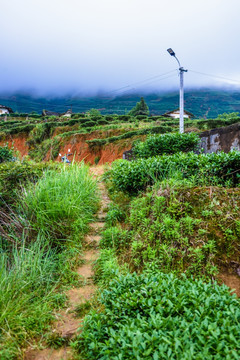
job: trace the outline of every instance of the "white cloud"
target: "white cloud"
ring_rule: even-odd
[[[72,88],[97,90],[101,88],[109,89],[123,86],[177,68],[177,63],[166,52],[167,47],[172,47],[183,64],[186,68],[234,79],[240,79],[239,63],[240,49],[238,45],[240,0],[206,0],[196,1],[184,0],[180,1],[174,0],[55,0],[1,0],[1,47],[0,90],[32,87],[46,91],[58,88],[64,92]],[[186,76],[186,85],[195,86],[214,83],[214,79],[207,81],[206,77],[193,75],[189,72]],[[177,77],[156,83],[156,87],[168,87],[178,83]]]

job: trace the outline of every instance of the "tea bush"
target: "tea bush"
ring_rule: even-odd
[[[227,154],[223,152],[206,154],[184,153],[179,153],[169,156],[165,155],[144,159],[140,159],[131,162],[124,160],[118,160],[113,163],[111,173],[113,186],[115,186],[118,190],[127,192],[133,194],[135,194],[144,189],[158,180],[171,177],[176,171],[180,172],[183,178],[194,178],[195,182],[200,184],[203,183],[212,185],[217,184],[236,186],[239,184],[240,174],[240,151],[233,151]]]
[[[11,148],[10,150],[7,143],[5,146],[0,146],[0,163],[12,161],[13,159],[13,151]]]
[[[165,133],[170,132],[174,129],[168,126],[164,125],[163,126],[159,126],[148,128],[141,129],[139,130],[129,131],[121,135],[111,137],[104,139],[97,139],[89,140],[85,141],[90,145],[88,146],[93,147],[99,145],[104,145],[110,143],[112,143],[116,141],[124,139],[131,138],[138,135],[142,135],[154,133]]]
[[[85,319],[83,331],[74,342],[75,347],[81,355],[88,359],[110,359],[114,360],[121,359],[177,359],[181,360],[212,359],[238,359],[240,351],[240,303],[236,296],[232,296],[226,286],[219,286],[215,283],[206,283],[201,280],[195,281],[183,275],[180,279],[172,274],[165,274],[151,270],[140,275],[134,273],[117,277],[101,295],[100,303],[104,310],[91,312]]]
[[[134,147],[133,152],[136,157],[147,158],[154,156],[165,154],[173,154],[179,152],[186,152],[193,151],[196,149],[200,139],[198,135],[193,133],[184,133],[182,134],[178,133],[173,134],[155,135],[151,135],[143,142],[138,142]]]

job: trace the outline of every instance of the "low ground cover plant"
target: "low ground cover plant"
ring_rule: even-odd
[[[193,359],[238,359],[240,348],[240,318],[239,301],[236,297],[231,295],[226,286],[219,286],[215,283],[206,283],[201,280],[188,279],[183,275],[179,278],[172,274],[164,274],[153,269],[140,275],[135,273],[122,276],[117,276],[103,292],[100,299],[100,303],[103,310],[93,311],[86,317],[82,334],[74,342],[74,346],[83,357],[87,359],[172,359],[186,360]]]

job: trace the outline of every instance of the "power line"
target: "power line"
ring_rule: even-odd
[[[143,80],[130,84],[127,85],[123,87],[116,89],[108,91],[106,94],[108,94],[116,92],[123,90],[127,88],[131,88],[131,87],[140,85],[144,84],[144,83],[158,78],[169,74],[174,72],[177,70],[172,70],[170,71],[165,73],[159,74]]]
[[[175,75],[172,75],[165,77],[161,79],[156,79],[152,81],[151,81],[145,85],[150,85],[155,82],[160,81],[162,81],[169,78],[175,77],[177,75],[173,74]],[[132,91],[136,89],[137,88],[132,88],[128,90],[127,90],[122,93],[119,94],[122,95],[129,92],[130,91]],[[138,87],[140,86],[135,86]]]
[[[229,81],[235,82],[239,84],[240,84],[240,81],[238,80],[227,78],[222,76],[212,75],[214,74],[209,74],[197,71],[192,70],[188,70],[191,72],[202,75],[218,79]]]

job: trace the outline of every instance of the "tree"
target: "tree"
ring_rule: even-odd
[[[137,103],[135,107],[130,110],[129,115],[134,116],[140,115],[144,115],[148,116],[149,114],[149,108],[146,103],[143,97],[141,97],[140,102]]]

